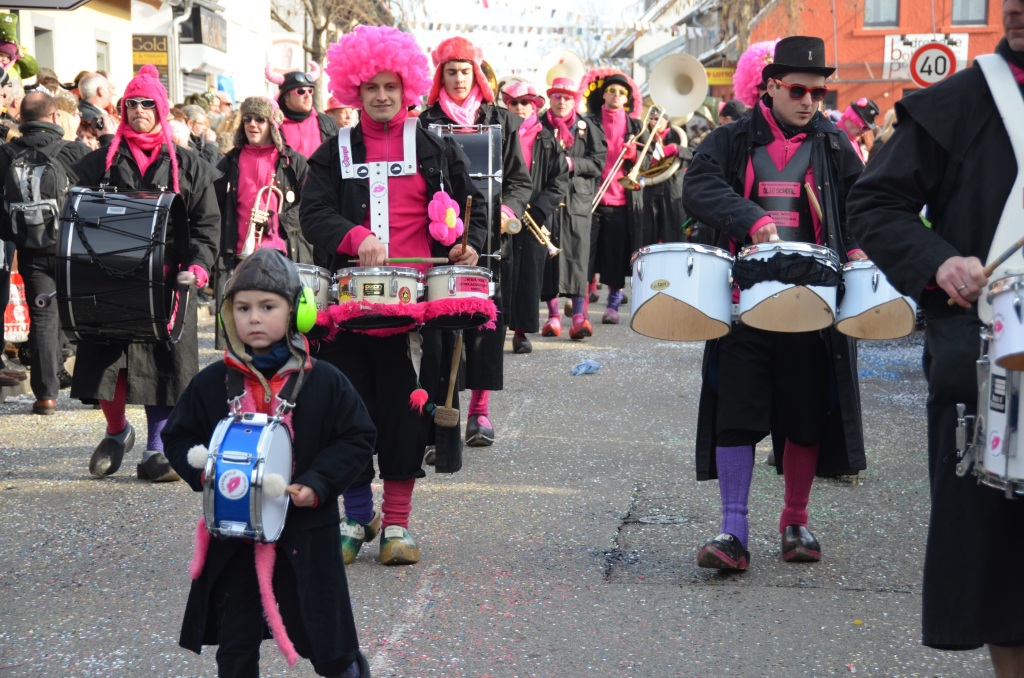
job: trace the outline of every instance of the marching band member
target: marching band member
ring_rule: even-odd
[[[309,62],[309,72],[295,71],[286,73],[282,76],[274,73],[270,64],[265,67],[265,78],[279,88],[277,102],[285,118],[281,126],[281,133],[287,145],[307,159],[325,140],[333,136],[338,130],[333,116],[316,111],[313,105],[314,83],[319,79],[321,72],[316,63]]]
[[[518,131],[520,145],[526,165],[530,171],[534,189],[526,212],[539,227],[548,224],[559,210],[559,204],[568,189],[568,168],[562,148],[538,120],[538,114],[544,103],[544,98],[538,94],[532,85],[517,81],[509,84],[501,93],[508,110],[524,121]],[[517,287],[511,295],[513,303],[509,309],[507,322],[513,332],[513,353],[531,353],[532,345],[526,334],[539,330],[539,302],[544,268],[548,255],[546,248],[524,224],[523,230],[511,237],[513,254],[512,284]]]
[[[870,99],[863,97],[849,105],[843,113],[838,126],[845,132],[853,148],[862,162],[866,161],[865,152],[861,145],[861,139],[867,131],[876,129],[875,120],[879,112],[878,106]]]
[[[571,78],[556,77],[547,91],[550,107],[540,118],[541,124],[552,133],[565,151],[570,177],[567,194],[563,198],[565,209],[556,211],[552,219],[552,231],[557,233],[561,254],[548,262],[542,298],[547,304],[549,317],[542,330],[542,336],[560,336],[561,330],[557,297],[564,296],[570,298],[572,323],[569,332],[570,339],[578,341],[592,335],[593,329],[585,311],[590,255],[591,208],[595,190],[605,163],[606,143],[600,127],[589,123],[576,109],[579,102],[579,91]]]
[[[601,129],[607,144],[607,153],[600,180],[608,182],[608,187],[593,213],[589,275],[597,274],[609,289],[607,307],[602,317],[602,324],[619,324],[618,309],[622,299],[626,276],[631,274],[630,255],[639,247],[642,235],[643,202],[642,191],[628,191],[617,181],[629,172],[637,155],[637,144],[633,140],[641,131],[639,90],[629,76],[615,69],[600,68],[587,73],[581,86],[587,107],[589,123]],[[609,177],[621,155],[623,161],[613,176]]]
[[[111,144],[86,155],[73,166],[80,186],[95,187],[105,183],[120,191],[171,190],[182,195],[186,206],[190,244],[189,258],[177,270],[166,273],[180,284],[194,284],[199,288],[205,288],[216,257],[220,215],[213,184],[213,168],[191,150],[173,145],[168,123],[169,102],[155,66],[145,64],[127,86],[121,104],[121,120]],[[83,342],[79,344],[70,396],[85,401],[99,400],[106,423],[106,435],[93,452],[89,465],[90,474],[100,477],[115,473],[135,441],[135,431],[124,416],[127,402],[145,405],[148,426],[147,445],[136,471],[139,478],[159,482],[179,480],[165,456],[160,434],[179,395],[198,370],[197,316],[193,307],[179,341],[171,345],[115,342],[111,343]]]
[[[427,128],[431,124],[456,125],[497,125],[501,126],[502,148],[501,222],[523,214],[533,189],[518,139],[519,120],[508,111],[493,105],[494,94],[481,69],[482,55],[479,49],[463,37],[453,37],[442,42],[431,55],[436,68],[433,82],[427,99],[428,107],[420,116],[420,124]],[[503,352],[506,323],[503,315],[514,301],[509,295],[512,282],[510,275],[511,262],[503,258],[500,266],[499,317],[496,330],[465,330],[464,335],[466,350],[466,385],[471,391],[465,442],[471,446],[490,446],[495,440],[494,428],[489,418],[489,393],[503,388]],[[493,242],[499,242],[499,223],[491,225]]]
[[[299,195],[308,171],[306,158],[286,146],[280,132],[283,116],[274,101],[264,97],[248,97],[240,106],[241,124],[235,132],[232,150],[221,159],[217,167],[221,174],[215,183],[222,218],[221,247],[222,258],[214,277],[226,281],[234,267],[246,250],[248,239],[250,248],[270,247],[279,250],[296,263],[312,263],[312,249],[302,236],[299,224]],[[256,202],[262,188],[276,187],[284,198],[280,205],[278,194],[272,190],[264,190],[258,206]],[[218,314],[222,300],[221,294],[214,294]],[[217,332],[217,346],[222,348],[222,335]],[[254,207],[263,214],[254,216]],[[215,290],[222,286],[215,280]]]
[[[987,293],[986,284],[1003,276],[998,268],[989,278],[983,267],[1020,235],[1022,158],[1019,152],[1024,116],[1013,114],[1011,106],[1020,107],[1024,86],[1024,0],[1003,0],[1002,15],[1005,34],[987,61],[906,97],[896,104],[898,124],[877,158],[873,158],[849,197],[851,227],[870,256],[900,292],[914,296],[926,314],[923,366],[928,385],[927,412],[927,448],[931,505],[923,572],[922,643],[930,648],[961,651],[987,645],[997,678],[1024,675],[1024,619],[1018,612],[1024,600],[1024,583],[1014,566],[1024,555],[1019,527],[1024,521],[1024,504],[957,472],[957,404],[981,417],[977,371],[980,333],[985,327],[974,304]],[[989,443],[1000,428],[993,426],[980,436]],[[930,223],[926,227],[919,216],[926,205]],[[981,386],[996,394],[996,382]]]
[[[795,333],[767,332],[738,324],[728,335],[706,344],[697,436],[697,480],[718,477],[722,504],[722,533],[704,545],[697,559],[701,567],[746,571],[749,563],[747,509],[756,442],[772,432],[777,468],[785,474],[785,502],[778,528],[782,538],[782,557],[787,561],[818,561],[822,548],[807,527],[810,489],[817,470],[832,475],[865,468],[854,340],[834,331]],[[816,243],[837,251],[841,259],[866,259],[845,228],[845,196],[863,168],[839,130],[817,110],[826,93],[825,80],[835,69],[826,66],[822,39],[795,35],[781,40],[776,47],[774,61],[762,69],[767,91],[750,116],[713,131],[699,148],[687,171],[683,202],[688,213],[719,232],[719,247],[736,252],[740,245],[781,240]],[[812,210],[803,184],[816,186],[823,212],[822,219]],[[784,185],[792,188],[783,202],[776,189]]]
[[[643,245],[685,241],[685,236],[682,227],[685,218],[682,208],[682,199],[684,168],[680,167],[672,176],[657,184],[643,186]],[[687,164],[692,157],[692,152],[686,147],[687,141],[684,134],[682,138],[670,125],[667,117],[662,117],[659,121],[652,116],[650,123],[657,137],[652,148],[652,162],[677,156]]]
[[[431,238],[427,205],[442,190],[460,206],[471,195],[478,204],[483,200],[468,176],[465,157],[455,144],[418,127],[406,110],[428,90],[431,84],[426,58],[410,35],[390,27],[359,26],[328,50],[331,94],[342,104],[362,108],[359,123],[340,132],[337,141],[322,145],[309,160],[310,169],[299,210],[304,235],[313,243],[316,262],[332,271],[348,266],[348,258],[357,257],[360,266],[383,266],[387,258],[445,256],[454,264],[475,266],[486,238],[484,210],[472,210],[468,247],[445,245]],[[363,544],[372,540],[383,526],[380,560],[385,566],[418,563],[421,551],[408,530],[415,480],[426,475],[422,469],[430,416],[422,413],[427,395],[440,389],[441,331],[426,330],[388,334],[339,331],[334,338],[320,343],[319,357],[337,366],[348,376],[365,401],[378,431],[375,449],[383,485],[382,509],[375,512],[371,484],[375,473],[371,462],[343,495],[345,515],[341,528],[345,563],[352,562]],[[385,165],[388,176],[384,181],[361,178],[369,163]],[[422,346],[422,372],[413,366]],[[415,163],[405,155],[415,153]]]

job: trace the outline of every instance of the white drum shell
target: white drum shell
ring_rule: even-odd
[[[1024,370],[1024,276],[1011,276],[996,281],[989,285],[988,300],[991,305],[992,313],[990,356],[992,362],[1002,368],[1013,370]]]
[[[916,305],[912,299],[902,295],[895,289],[876,265],[872,261],[861,260],[844,264],[842,270],[844,294],[836,316],[836,327],[840,332],[859,339],[883,340],[900,338],[913,332],[916,324]],[[874,315],[886,315],[886,323],[872,322]]]
[[[384,267],[360,267],[340,269],[336,274],[339,291],[339,302],[357,301],[378,304],[401,304],[418,302],[423,293],[422,275],[417,269],[406,267]]]
[[[429,269],[425,275],[426,298],[428,302],[460,298],[475,298],[486,299],[491,296],[490,292],[492,275],[491,271],[485,267],[452,265],[453,266],[437,266]]]
[[[980,389],[978,403],[978,418],[976,422],[976,448],[973,472],[983,484],[1002,490],[1009,496],[1024,495],[1024,440],[1021,436],[1022,410],[1019,401],[1021,377],[1020,372],[1006,370],[983,359],[979,364]]]
[[[740,321],[750,326],[763,330],[794,333],[819,330],[832,325],[835,320],[837,304],[837,287],[823,286],[801,286],[779,281],[769,280],[756,283],[750,288],[740,291],[738,313]],[[839,266],[835,253],[825,247],[807,243],[778,242],[747,246],[740,252],[739,259],[765,261],[778,254],[797,254],[814,258],[820,265],[831,267],[838,272]]]
[[[732,318],[732,289],[730,283],[730,273],[734,260],[728,252],[719,248],[687,243],[673,243],[641,247],[632,257],[632,298],[631,328],[640,334],[657,339],[673,341],[705,341],[723,336],[730,331]]]
[[[334,279],[329,270],[314,265],[306,264],[296,264],[302,284],[311,289],[314,295],[318,311],[323,311],[331,304],[337,302],[337,291],[334,285]]]

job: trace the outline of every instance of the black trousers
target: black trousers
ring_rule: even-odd
[[[630,248],[628,206],[614,206],[600,205],[594,212],[591,227],[591,243],[589,277],[592,278],[595,273],[600,275],[601,282],[612,289],[622,289],[625,285],[625,272],[629,267]]]
[[[38,295],[51,294],[56,290],[55,276],[56,258],[55,254],[21,249],[19,253],[19,270],[23,278],[31,322],[28,344],[30,351],[30,385],[37,400],[56,399],[60,387],[58,374],[63,364],[62,345],[63,341],[57,302],[53,301],[47,307],[39,308],[33,302]]]
[[[0,309],[6,309],[9,302],[10,290],[10,266],[12,261],[14,250],[14,243],[0,240]],[[5,331],[4,324],[0,321],[0,369],[6,364],[2,354],[6,344],[4,334]]]

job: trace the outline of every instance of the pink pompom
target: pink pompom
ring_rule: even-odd
[[[417,388],[410,395],[410,409],[415,410],[416,409],[421,415],[429,397],[427,391],[421,388]]]

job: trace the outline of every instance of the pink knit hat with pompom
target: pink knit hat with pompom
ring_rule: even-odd
[[[407,107],[419,104],[421,98],[428,90],[431,83],[427,58],[417,45],[413,36],[392,27],[382,26],[357,26],[352,32],[344,35],[327,51],[328,63],[325,70],[330,80],[329,88],[334,99],[345,106],[363,108],[358,87],[382,72],[391,71],[399,74],[403,85],[403,105]]]
[[[152,65],[146,64],[141,67],[137,76],[129,82],[124,91],[120,111],[121,119],[109,148],[106,160],[106,170],[110,169],[123,138],[124,128],[129,127],[126,101],[130,99],[152,99],[156,104],[156,123],[161,127],[157,133],[161,133],[168,148],[172,169],[171,175],[174,192],[180,193],[178,163],[170,127],[166,124],[169,114],[169,98],[166,90],[160,81],[157,69]]]

